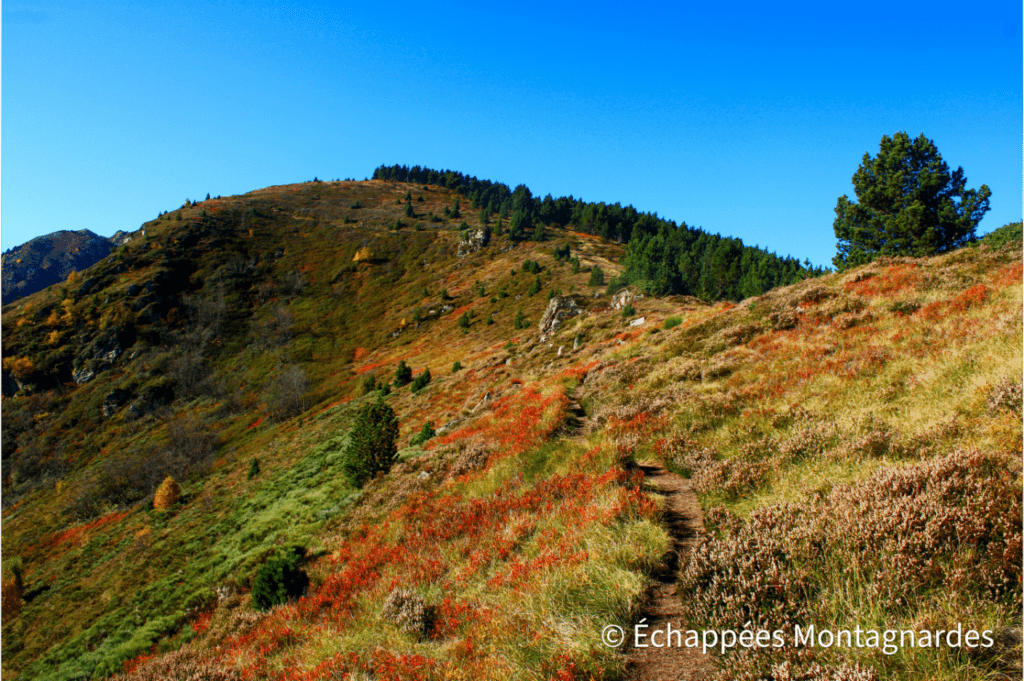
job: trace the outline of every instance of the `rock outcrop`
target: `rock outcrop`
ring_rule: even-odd
[[[459,243],[457,255],[461,257],[479,251],[488,245],[490,238],[490,229],[482,228],[468,230],[467,236]]]
[[[556,296],[550,300],[547,308],[543,314],[539,323],[540,337],[541,341],[546,340],[555,334],[564,320],[580,315],[585,311],[581,305],[583,301],[583,296],[570,295],[572,296]]]

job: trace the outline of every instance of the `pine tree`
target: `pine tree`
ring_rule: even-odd
[[[977,190],[965,188],[966,180],[962,167],[951,173],[934,144],[922,134],[913,141],[906,132],[899,132],[892,137],[882,136],[879,154],[874,158],[867,152],[852,180],[859,203],[852,202],[845,194],[839,198],[835,210],[834,230],[838,241],[834,264],[841,270],[869,262],[880,256],[926,256],[959,248],[974,238],[976,226],[989,208],[990,189],[984,184]]]
[[[380,395],[375,402],[364,405],[357,414],[350,435],[350,441],[345,453],[344,469],[352,483],[357,487],[361,487],[379,472],[387,472],[397,460],[398,421],[395,413]]]
[[[400,360],[396,370],[394,381],[396,387],[401,387],[411,382],[412,378],[412,369],[406,364],[404,360]]]

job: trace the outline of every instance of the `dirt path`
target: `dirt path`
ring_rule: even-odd
[[[669,472],[658,463],[642,462],[638,465],[658,492],[666,498],[664,523],[674,542],[664,562],[664,568],[655,575],[657,580],[648,591],[647,604],[640,617],[650,626],[642,632],[648,635],[656,631],[666,632],[670,623],[672,630],[687,630],[681,619],[681,606],[675,584],[680,556],[691,549],[699,533],[703,532],[703,518],[701,509],[689,480]],[[631,645],[623,651],[627,657],[627,675],[633,681],[695,681],[706,678],[710,669],[709,662],[700,650],[677,646],[639,648]],[[633,634],[629,631],[626,639],[633,643]],[[656,641],[663,642],[665,634],[660,634]]]

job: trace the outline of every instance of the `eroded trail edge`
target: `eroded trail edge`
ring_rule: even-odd
[[[699,535],[704,532],[702,511],[690,481],[666,470],[661,464],[653,462],[641,462],[637,464],[657,493],[666,498],[663,522],[672,539],[673,543],[646,596],[646,604],[640,616],[649,627],[643,631],[648,634],[658,630],[666,631],[670,622],[673,630],[689,629],[681,619],[681,603],[676,590],[676,579],[681,557],[691,550]],[[634,681],[694,681],[706,678],[710,669],[709,659],[699,650],[676,646],[658,648],[651,646],[645,648],[633,646],[633,631],[628,631],[627,638],[629,645],[625,650],[628,678]]]

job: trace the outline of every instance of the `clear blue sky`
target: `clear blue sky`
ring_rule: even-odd
[[[837,196],[853,193],[850,180],[865,152],[877,153],[881,136],[903,130],[932,138],[950,167],[963,166],[971,188],[986,183],[994,194],[979,234],[1022,217],[1022,57],[1021,2],[929,3],[646,3],[627,9],[625,3],[289,2],[7,2],[2,15],[2,248],[54,230],[87,228],[104,235],[138,228],[142,222],[193,199],[312,179],[364,178],[383,162],[446,168],[551,194],[624,204],[825,265],[836,252],[832,224]]]

